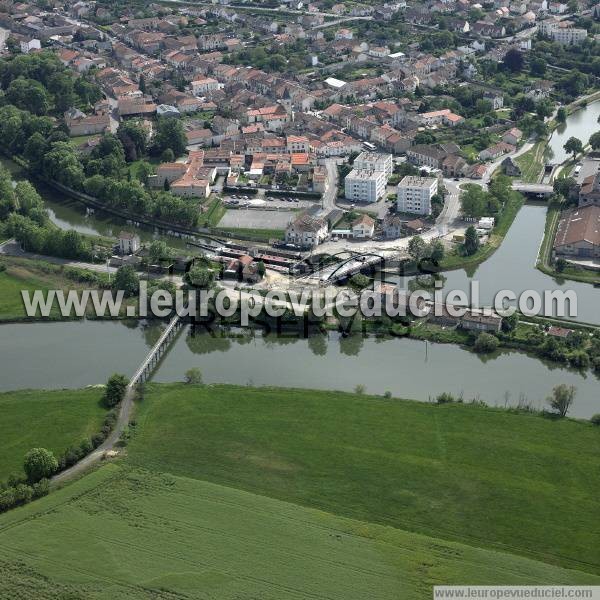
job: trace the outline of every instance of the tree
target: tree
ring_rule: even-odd
[[[567,116],[567,112],[565,108],[561,106],[561,107],[558,108],[556,118],[559,123],[564,123],[566,120]]]
[[[121,374],[112,374],[107,382],[103,398],[103,402],[106,407],[111,408],[119,404],[123,399],[125,395],[128,383],[127,378]]]
[[[149,257],[152,264],[160,264],[161,260],[169,260],[173,258],[173,251],[164,241],[160,240],[156,240],[151,243],[149,250]]]
[[[195,264],[190,269],[184,276],[184,281],[193,287],[200,288],[207,288],[211,286],[214,280],[214,272],[203,265]]]
[[[598,131],[590,136],[589,143],[591,146],[593,150],[600,150],[600,131]]]
[[[562,418],[566,416],[574,400],[576,393],[576,389],[573,385],[569,386],[565,384],[560,384],[554,387],[551,396],[547,398],[547,402],[552,409]]]
[[[530,73],[535,76],[539,77],[543,77],[545,75],[547,67],[547,62],[541,57],[535,57],[530,60]]]
[[[50,97],[45,87],[39,82],[32,79],[18,78],[11,82],[6,92],[6,98],[10,104],[14,105],[21,109],[26,110],[36,115],[43,115],[48,112],[50,105]]]
[[[121,123],[117,132],[117,135],[122,144],[125,151],[125,156],[127,161],[134,161],[146,154],[148,135],[146,130],[141,122],[134,120],[129,120]]]
[[[556,270],[558,273],[562,273],[568,265],[568,262],[563,258],[561,257],[556,260],[555,265]]]
[[[554,192],[562,196],[566,199],[568,199],[575,188],[576,188],[577,184],[576,180],[570,177],[560,177],[554,180],[553,185]]]
[[[188,384],[202,384],[203,380],[201,370],[198,368],[192,368],[187,370],[185,374],[185,382]]]
[[[139,290],[139,278],[132,265],[121,265],[118,269],[115,275],[113,285],[113,289],[123,291],[126,297],[136,295]]]
[[[430,257],[433,261],[438,263],[444,258],[445,254],[445,246],[441,240],[435,240],[430,243],[429,249],[429,253]]]
[[[465,233],[465,239],[463,247],[466,254],[468,256],[475,254],[479,248],[479,238],[476,230],[473,226],[469,226]]]
[[[518,325],[519,321],[518,313],[514,311],[514,313],[510,315],[503,318],[502,323],[502,331],[509,333],[515,330]]]
[[[155,153],[159,155],[167,149],[171,149],[176,157],[185,153],[187,145],[187,140],[182,122],[177,119],[167,118],[159,118],[156,133],[154,140],[154,145]]]
[[[54,474],[58,468],[58,462],[52,452],[44,448],[34,448],[25,455],[24,464],[24,470],[29,482],[35,483],[44,478],[48,478]]]
[[[426,255],[427,245],[423,238],[419,236],[413,236],[409,242],[408,247],[408,253],[413,259],[417,261],[421,259]]]
[[[504,66],[510,71],[514,73],[519,72],[523,69],[524,61],[523,54],[518,50],[511,48],[506,54],[503,61]]]
[[[482,332],[476,339],[474,346],[474,350],[479,353],[489,353],[493,352],[497,349],[499,344],[499,340],[493,335],[488,333]]]
[[[566,152],[573,154],[573,159],[575,159],[576,155],[583,151],[583,145],[580,139],[573,136],[571,136],[563,146]]]
[[[471,184],[462,192],[460,197],[463,213],[469,217],[480,218],[485,214],[487,205],[486,192],[478,185]]]

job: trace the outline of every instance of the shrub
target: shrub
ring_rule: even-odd
[[[80,447],[80,451],[84,456],[88,454],[93,450],[93,446],[90,440],[88,439],[84,439],[81,443],[79,449]]]
[[[489,353],[493,352],[497,349],[499,345],[499,341],[494,335],[486,333],[480,333],[475,342],[474,346],[474,350],[478,353]]]
[[[202,384],[203,379],[202,378],[202,374],[200,368],[192,368],[187,370],[185,374],[185,382],[188,384]]]
[[[393,398],[392,397],[392,392],[388,390],[389,391],[385,391],[384,396],[384,398],[389,399]]]
[[[437,404],[442,404],[451,403],[455,402],[455,399],[453,395],[447,392],[445,392],[437,396],[436,400]]]
[[[33,494],[33,499],[39,498],[48,494],[49,492],[49,480],[45,478],[34,484],[32,488]]]
[[[593,415],[590,420],[592,424],[596,426],[600,426],[600,413],[596,413],[598,414]]]
[[[361,384],[359,384],[355,386],[354,391],[356,394],[361,395],[365,393],[366,389],[365,385]]]
[[[93,448],[98,448],[103,442],[106,439],[104,435],[100,432],[93,434],[91,438],[91,441]]]

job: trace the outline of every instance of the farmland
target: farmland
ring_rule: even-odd
[[[336,392],[217,385],[149,384],[136,410],[136,423],[124,456],[39,500],[0,516],[0,596],[12,598],[36,589],[37,597],[110,598],[144,598],[295,599],[430,598],[433,584],[600,584],[598,505],[600,437],[592,424],[459,404],[436,405]]]
[[[46,447],[58,455],[64,452],[69,446],[78,444],[83,440],[99,430],[106,410],[100,405],[101,390],[97,389],[88,390],[24,391],[0,393],[0,402],[0,482],[12,473],[22,473],[22,465],[24,454],[33,447]]]
[[[218,598],[222,600],[257,597],[262,600],[339,598],[345,600],[431,598],[431,584],[444,582],[529,583],[600,583],[600,578],[493,551],[471,547],[333,515],[238,490],[188,478],[107,465],[89,476],[35,503],[9,513],[0,519],[0,592],[3,597],[16,597],[25,590],[36,590],[36,597],[49,598]]]
[[[569,420],[553,421],[542,417],[462,405],[433,405],[332,392],[224,386],[188,387],[176,384],[152,387],[138,413],[139,432],[129,449],[129,460],[137,466],[210,481],[353,518],[471,544],[527,554],[539,560],[600,573],[600,526],[596,518],[600,505],[596,492],[600,484],[600,436],[594,426]]]

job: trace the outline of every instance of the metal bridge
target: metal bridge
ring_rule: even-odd
[[[297,279],[311,280],[315,280],[321,283],[333,283],[337,281],[351,276],[366,268],[380,265],[387,259],[380,254],[368,253],[356,253],[341,262],[326,266],[307,275],[302,276]]]
[[[156,343],[152,348],[130,380],[128,386],[131,390],[139,383],[143,383],[150,375],[156,366],[161,357],[168,347],[175,336],[182,323],[179,315],[176,315],[171,321]]]

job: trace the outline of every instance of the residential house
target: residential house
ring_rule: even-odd
[[[296,244],[302,248],[309,249],[315,248],[316,246],[327,238],[328,232],[327,222],[322,219],[313,217],[305,213],[290,223],[286,229],[285,240],[287,243]]]

